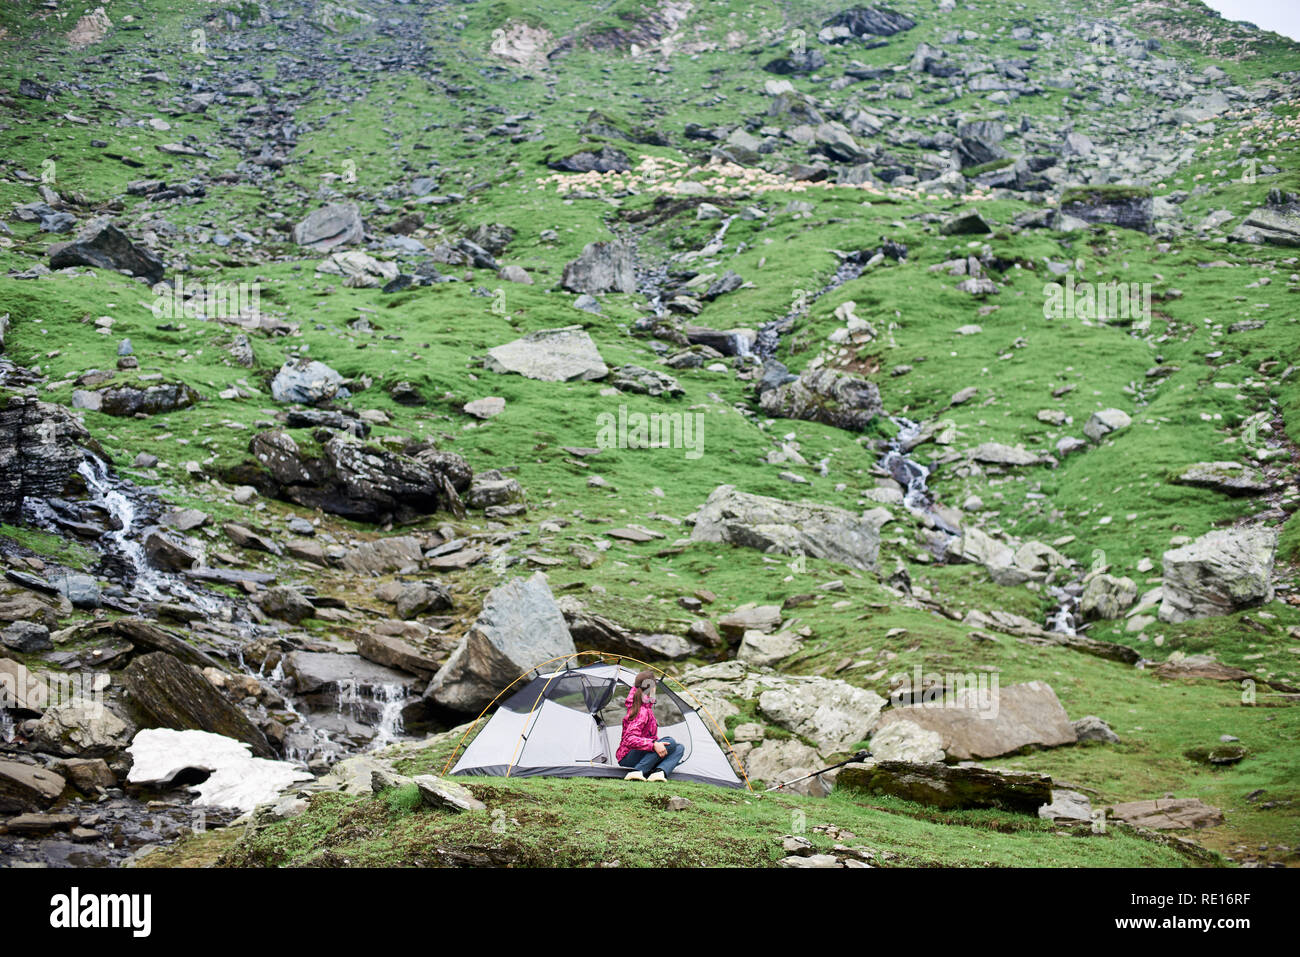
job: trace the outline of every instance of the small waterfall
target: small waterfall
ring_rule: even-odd
[[[0,744],[5,744],[10,742],[14,739],[16,731],[15,723],[7,710],[0,707]]]
[[[928,479],[931,473],[930,469],[911,458],[910,453],[924,432],[921,424],[902,417],[891,417],[891,421],[900,429],[889,444],[879,463],[904,489],[904,506],[914,514],[925,517],[950,539],[959,536],[960,530],[944,519],[935,506],[933,496],[928,487]]]
[[[133,532],[139,513],[136,503],[122,490],[124,486],[110,475],[107,464],[96,456],[87,455],[78,468],[94,501],[105,509],[119,527],[107,533],[109,551],[121,558],[132,578],[131,582],[125,582],[136,597],[148,601],[188,601],[206,614],[216,614],[220,605],[219,600],[195,592],[176,576],[154,569],[149,563],[144,548]]]
[[[408,700],[407,690],[402,686],[395,684],[387,684],[374,689],[376,698],[382,705],[376,736],[371,746],[372,750],[381,748],[395,741],[404,731],[403,710]]]
[[[367,750],[376,750],[393,742],[404,730],[402,712],[408,701],[407,690],[400,684],[388,684],[362,687],[354,678],[339,682],[337,693],[337,708],[339,714],[375,728],[375,735]]]
[[[1052,598],[1058,602],[1056,609],[1047,616],[1046,623],[1048,631],[1072,636],[1077,634],[1077,622],[1076,613],[1078,606],[1078,599],[1060,586],[1052,585],[1047,589]]]

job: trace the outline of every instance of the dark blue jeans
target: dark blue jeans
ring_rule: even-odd
[[[670,737],[658,739],[667,746],[667,756],[661,759],[655,751],[631,750],[618,762],[622,767],[639,771],[647,776],[655,770],[662,771],[667,777],[684,758],[685,747]]]

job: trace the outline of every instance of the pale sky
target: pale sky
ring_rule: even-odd
[[[1270,30],[1300,41],[1300,2],[1296,0],[1203,0],[1207,5],[1229,20],[1243,20],[1248,21],[1263,29]]]

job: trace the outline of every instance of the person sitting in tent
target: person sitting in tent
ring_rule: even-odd
[[[634,685],[626,700],[627,713],[623,720],[621,741],[615,755],[620,766],[633,769],[624,777],[629,781],[664,781],[683,759],[685,748],[670,737],[657,740],[658,726],[654,713],[656,683],[652,671],[644,670],[635,675]]]

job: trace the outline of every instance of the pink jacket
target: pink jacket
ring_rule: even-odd
[[[631,711],[634,701],[635,691],[630,691],[625,703],[628,714],[623,718],[621,742],[616,752],[616,760],[621,761],[630,750],[652,751],[657,738],[658,727],[652,706],[644,700],[637,715],[632,718]]]

